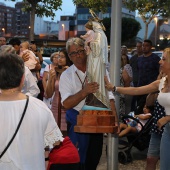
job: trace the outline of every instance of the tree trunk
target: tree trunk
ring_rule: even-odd
[[[148,37],[148,23],[145,23],[145,34],[144,39],[147,39]]]
[[[34,4],[33,3],[32,8],[30,15],[30,35],[29,40],[32,41],[34,40],[34,28],[35,16],[36,4]]]

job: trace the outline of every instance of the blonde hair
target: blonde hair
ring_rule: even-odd
[[[168,63],[170,63],[170,47],[166,48],[165,48],[163,52],[163,53],[166,52],[167,54]]]
[[[11,45],[2,45],[0,48],[0,53],[9,53],[16,54],[16,52],[15,48]]]
[[[29,49],[29,45],[30,45],[28,41],[25,41],[20,44],[26,49]]]

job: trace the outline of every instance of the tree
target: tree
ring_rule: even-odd
[[[55,15],[54,10],[56,10],[61,9],[62,1],[63,0],[22,0],[23,4],[24,2],[24,6],[23,10],[29,12],[30,12],[31,17],[30,18],[30,40],[34,40],[34,26],[35,18],[35,14],[40,17],[44,16],[48,17],[52,17],[52,19],[53,19]],[[15,2],[17,0],[10,0]]]
[[[73,3],[76,5],[81,5],[87,8],[89,8],[93,10],[94,11],[100,12],[104,12],[106,11],[108,6],[111,6],[111,0],[73,0]]]
[[[152,20],[156,17],[161,16],[166,18],[166,17],[170,16],[169,5],[170,7],[170,0],[123,0],[124,5],[131,11],[139,10],[138,11],[138,12],[142,19],[145,24],[145,32],[144,39],[147,39],[148,33],[148,26]]]
[[[122,43],[126,41],[128,41],[134,38],[134,36],[135,38],[137,34],[141,28],[141,26],[139,22],[132,18],[128,18],[124,17],[122,19],[122,37],[121,35],[122,41],[121,39]],[[111,22],[111,18],[104,18],[103,21],[103,23],[106,28],[106,32],[105,33],[107,37],[109,45],[110,43],[110,34]]]

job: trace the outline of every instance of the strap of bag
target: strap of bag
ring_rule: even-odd
[[[20,120],[16,129],[16,130],[11,139],[1,154],[0,157],[1,158],[7,150],[13,141],[19,129],[23,119],[26,112],[29,100],[29,96],[27,96],[27,98],[26,102],[25,107]]]

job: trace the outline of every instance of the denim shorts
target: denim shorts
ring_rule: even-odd
[[[147,157],[158,157],[159,159],[160,155],[160,147],[161,139],[161,135],[154,133],[152,133],[151,136],[148,150]]]
[[[170,122],[166,124],[164,130],[164,131],[162,135],[161,143],[160,158],[160,170],[170,170]]]

